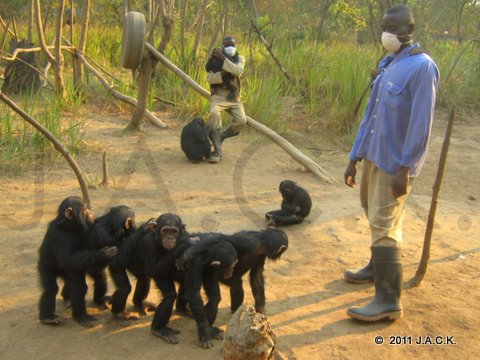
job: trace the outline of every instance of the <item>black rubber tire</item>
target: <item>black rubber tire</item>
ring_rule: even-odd
[[[135,70],[139,67],[143,56],[145,42],[146,28],[146,22],[145,17],[141,12],[129,11],[125,17],[124,22],[122,37],[121,59],[119,60],[123,68]]]

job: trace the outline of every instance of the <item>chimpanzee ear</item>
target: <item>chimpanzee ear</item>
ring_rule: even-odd
[[[129,230],[132,226],[133,222],[131,218],[127,218],[124,225],[125,229],[125,230]]]
[[[147,228],[151,231],[155,233],[157,228],[157,223],[155,222],[151,222],[147,223]]]
[[[75,216],[75,214],[72,208],[70,207],[68,207],[65,211],[64,216],[65,214],[65,217],[69,220],[74,220]]]
[[[222,264],[221,263],[219,260],[215,260],[211,262],[210,265],[214,267],[218,267]]]
[[[282,247],[281,245],[278,251],[277,250],[277,255],[280,254],[287,249],[287,246],[286,245],[282,245]]]

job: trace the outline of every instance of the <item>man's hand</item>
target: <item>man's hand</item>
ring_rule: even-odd
[[[220,48],[215,48],[212,52],[212,56],[218,57],[219,59],[224,60],[225,58],[225,56],[222,49]]]
[[[355,178],[357,170],[356,165],[356,161],[352,160],[350,160],[348,164],[344,173],[344,181],[347,186],[352,187],[355,185]]]
[[[391,186],[393,195],[396,198],[406,194],[409,183],[409,171],[410,169],[406,167],[401,167],[400,169],[395,176],[393,180],[393,182]]]

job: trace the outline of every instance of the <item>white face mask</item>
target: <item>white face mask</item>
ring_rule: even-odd
[[[227,56],[232,57],[235,55],[236,51],[236,47],[230,46],[226,47],[225,46],[224,50]]]
[[[383,32],[382,35],[381,40],[382,44],[387,51],[391,52],[395,52],[399,50],[402,44],[402,43],[398,38],[396,34],[394,34],[387,32]]]

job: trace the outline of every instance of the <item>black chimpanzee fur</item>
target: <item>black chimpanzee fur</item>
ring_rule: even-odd
[[[277,226],[299,224],[309,215],[312,206],[312,202],[309,194],[305,189],[297,185],[294,181],[288,180],[283,180],[279,186],[279,190],[282,196],[281,210],[271,211],[266,213],[265,216],[270,225]]]
[[[108,247],[98,250],[82,250],[85,239],[93,222],[93,215],[87,207],[84,201],[78,197],[68,197],[60,203],[56,218],[50,222],[39,251],[38,268],[41,286],[43,290],[39,305],[39,319],[43,324],[60,325],[64,319],[55,313],[56,295],[58,291],[57,278],[62,278],[70,285],[69,296],[71,300],[72,314],[75,320],[83,326],[89,327],[93,326],[95,318],[87,314],[85,304],[85,295],[87,291],[85,276],[87,269],[104,262],[113,257],[117,251],[117,247]]]
[[[211,149],[211,145],[208,134],[209,130],[203,119],[199,118],[195,118],[183,128],[181,135],[181,147],[187,158],[192,162],[199,162],[210,157]]]

